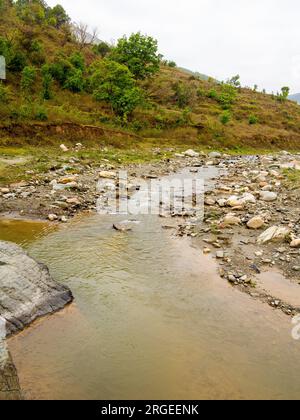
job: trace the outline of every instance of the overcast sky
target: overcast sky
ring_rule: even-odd
[[[123,35],[138,31],[154,36],[158,39],[160,51],[167,58],[176,61],[177,65],[212,76],[221,80],[240,73],[243,85],[253,86],[255,84],[270,91],[277,91],[283,86],[289,85],[293,93],[300,92],[300,39],[299,35],[300,13],[300,0],[149,0],[48,0],[48,4],[52,6],[59,3],[64,6],[73,21],[81,21],[99,29],[99,38],[107,41],[116,40]]]

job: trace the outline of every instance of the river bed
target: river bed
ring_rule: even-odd
[[[70,287],[76,302],[59,313],[40,320],[23,332],[9,340],[9,347],[18,371],[25,397],[31,399],[258,399],[300,399],[300,366],[299,361],[300,343],[291,338],[292,325],[290,318],[233,288],[217,274],[217,262],[209,255],[204,255],[190,239],[172,238],[172,231],[162,229],[162,221],[156,216],[142,216],[132,232],[116,232],[111,226],[123,217],[93,214],[78,218],[55,229],[42,225],[39,230],[32,222],[12,222],[8,231],[0,221],[0,239],[20,241],[34,258],[48,265],[54,278]]]

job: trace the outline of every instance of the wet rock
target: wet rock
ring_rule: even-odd
[[[141,222],[135,221],[126,220],[121,222],[113,224],[113,228],[118,231],[123,232],[125,232],[132,231],[134,226],[139,224]]]
[[[36,319],[45,315],[50,314],[62,308],[73,300],[71,291],[66,287],[58,283],[51,278],[48,268],[44,265],[37,262],[33,259],[17,245],[7,242],[0,241],[0,260],[6,264],[0,266],[0,316],[6,320],[6,334],[9,335],[18,331],[22,330]]]
[[[259,229],[265,225],[264,221],[261,216],[257,216],[255,217],[254,217],[248,221],[247,226],[250,229],[255,229],[253,230]]]
[[[284,240],[286,239],[290,232],[290,228],[274,226],[272,227],[271,227],[261,234],[257,240],[257,243],[262,244],[268,243],[268,242]]]

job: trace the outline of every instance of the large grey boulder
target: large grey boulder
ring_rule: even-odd
[[[65,286],[60,284],[53,280],[46,266],[37,262],[32,258],[20,247],[12,243],[0,241],[0,315],[6,322],[6,337],[23,329],[36,319],[45,315],[53,313],[61,309],[73,300],[72,292]]]

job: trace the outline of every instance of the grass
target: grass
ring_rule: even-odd
[[[300,170],[290,169],[286,169],[282,171],[285,177],[286,177],[287,183],[292,189],[296,189],[300,188]]]

